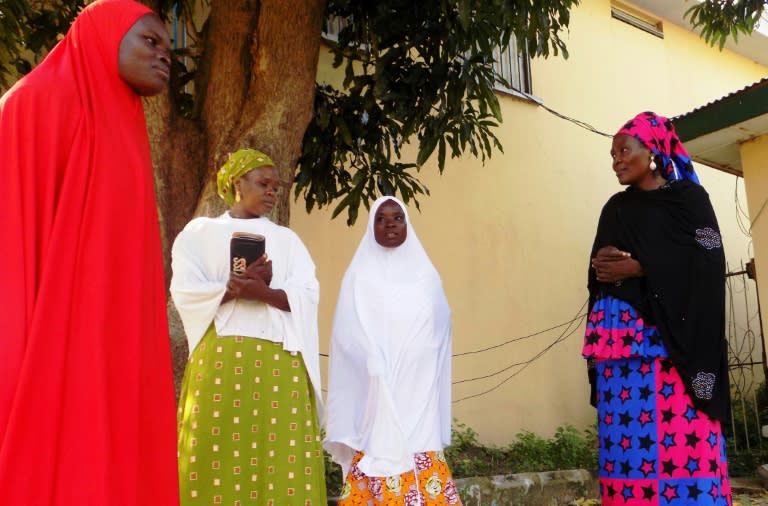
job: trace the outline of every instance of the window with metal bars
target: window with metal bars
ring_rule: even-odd
[[[512,39],[508,47],[503,51],[499,48],[494,49],[494,70],[497,77],[497,81],[495,86],[497,90],[508,93],[513,93],[517,92],[525,94],[532,94],[530,59],[526,50],[520,50],[515,39]]]
[[[495,88],[500,91],[513,94],[520,93],[528,95],[532,93],[530,59],[526,50],[519,51],[516,39],[512,39],[508,47],[503,51],[497,47],[494,51],[494,71],[497,78]],[[337,42],[339,33],[351,20],[336,16],[327,16],[324,21],[322,35],[324,39],[333,42]]]

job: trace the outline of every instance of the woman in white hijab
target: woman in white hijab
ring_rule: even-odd
[[[451,425],[451,328],[450,311],[440,278],[412,228],[404,204],[393,197],[381,197],[371,207],[367,230],[343,279],[334,321],[330,356],[327,435],[323,445],[341,467],[346,478],[339,505],[365,504],[440,505],[461,503],[442,450],[450,443]]]

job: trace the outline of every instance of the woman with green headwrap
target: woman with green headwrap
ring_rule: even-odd
[[[184,376],[178,411],[178,441],[181,506],[219,504],[291,506],[326,505],[323,457],[320,443],[318,414],[322,412],[318,351],[317,310],[319,291],[313,261],[299,237],[288,228],[272,223],[266,216],[275,204],[282,182],[268,155],[248,148],[232,154],[217,175],[218,191],[231,210],[216,218],[200,217],[191,221],[173,242],[171,293],[189,341],[190,357]],[[266,253],[239,274],[230,273],[230,240],[235,232],[264,235]]]

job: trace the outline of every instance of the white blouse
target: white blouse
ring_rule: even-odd
[[[175,240],[172,249],[172,277],[170,289],[174,303],[179,312],[186,333],[191,354],[213,321],[218,334],[258,338],[281,343],[286,351],[301,353],[310,379],[314,388],[318,410],[322,413],[317,322],[317,308],[319,300],[319,284],[315,276],[315,266],[306,248],[297,235],[290,229],[273,223],[268,218],[236,219],[226,213],[216,218],[202,217],[190,221]],[[270,288],[285,290],[291,310],[287,312],[258,301],[235,299],[221,304],[230,273],[230,240],[233,232],[249,232],[265,236],[265,248],[268,258],[272,261],[273,275]]]

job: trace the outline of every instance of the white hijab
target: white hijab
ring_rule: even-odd
[[[450,443],[451,347],[451,329],[450,312],[439,275],[429,259],[410,223],[405,205],[394,197],[381,197],[371,207],[367,230],[343,278],[332,331],[325,447],[342,467],[345,475],[356,450],[366,454],[357,465],[367,476],[392,476],[414,468],[413,453],[441,450]],[[384,248],[374,238],[374,218],[379,207],[388,200],[398,203],[406,215],[407,239],[397,248]]]

